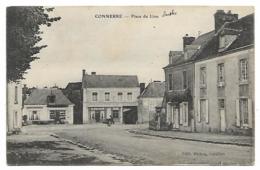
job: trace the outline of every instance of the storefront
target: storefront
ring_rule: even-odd
[[[88,108],[89,114],[89,120],[92,122],[102,122],[112,117],[114,121],[114,122],[118,122],[122,123],[122,108],[120,107],[90,107]]]

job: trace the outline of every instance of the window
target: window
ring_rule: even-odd
[[[56,96],[54,95],[51,95],[47,96],[47,98],[48,104],[53,103],[55,103],[55,100]]]
[[[120,92],[118,94],[118,101],[122,101],[123,99],[123,94],[124,93]]]
[[[240,81],[247,81],[248,79],[248,60],[246,59],[241,59],[240,62]]]
[[[183,126],[188,126],[188,102],[182,102],[180,105],[180,124],[183,124]]]
[[[240,112],[242,124],[246,124],[247,126],[248,122],[248,99],[240,99]]]
[[[219,109],[224,109],[225,107],[225,100],[223,99],[219,99],[218,102]]]
[[[186,89],[187,87],[187,76],[186,71],[183,71],[183,89]]]
[[[198,103],[198,116],[197,118],[198,122],[204,122],[209,123],[209,119],[208,104],[208,100],[204,99],[200,99]]]
[[[173,86],[172,82],[173,84],[172,79],[172,74],[167,75],[169,76],[169,83],[168,81],[169,88],[167,89],[172,90],[173,90]]]
[[[18,88],[19,87],[15,86],[15,99],[14,103],[17,104],[18,104]]]
[[[32,111],[31,119],[29,120],[39,120],[39,118],[37,112],[38,111]]]
[[[110,94],[111,93],[107,92],[105,94],[105,101],[109,101],[110,99]]]
[[[200,85],[202,86],[206,86],[206,67],[201,67],[200,70]]]
[[[66,119],[66,111],[64,110],[50,110],[50,116],[49,114],[50,119]]]
[[[130,92],[128,93],[127,94],[127,100],[130,101],[132,100],[132,93]]]
[[[220,63],[222,64],[218,64],[218,82],[224,82],[224,63]]]
[[[92,101],[97,101],[98,92],[97,94],[97,92],[93,92],[92,95]]]
[[[113,118],[119,118],[119,110],[113,110]]]

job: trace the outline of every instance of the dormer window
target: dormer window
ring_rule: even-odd
[[[48,97],[47,95],[47,100],[48,104],[54,104],[55,102],[56,96],[54,95],[49,95]]]
[[[220,35],[219,40],[219,50],[220,52],[225,50],[226,49],[236,40],[237,36],[238,35],[232,35],[226,34],[224,35]]]

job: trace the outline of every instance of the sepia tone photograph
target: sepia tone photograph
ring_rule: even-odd
[[[6,144],[6,163],[10,166],[76,166],[137,166],[213,165],[218,166],[226,165],[253,166],[255,162],[255,32],[254,6],[52,6],[8,6],[6,10]]]

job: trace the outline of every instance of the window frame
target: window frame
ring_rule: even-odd
[[[182,73],[182,87],[184,90],[187,89],[188,85],[187,80],[187,72],[185,69]]]
[[[205,88],[207,83],[207,73],[206,68],[207,67],[203,66],[201,67],[200,68],[200,86],[201,88]]]
[[[110,101],[110,92],[105,92],[105,101]]]
[[[15,92],[14,97],[14,104],[18,104],[18,86],[15,86],[15,90],[14,94]]]
[[[98,93],[96,92],[92,92],[92,101],[98,101]]]
[[[133,93],[132,92],[128,92],[127,95],[127,99],[128,101],[132,101],[133,97]]]
[[[239,60],[239,78],[240,82],[248,82],[249,75],[248,72],[248,67],[249,69],[248,64],[248,58],[243,58]],[[243,61],[245,61],[244,65],[242,65],[243,63]]]
[[[224,83],[225,81],[225,67],[224,63],[219,63],[217,66],[217,73],[218,79],[218,83]]]
[[[122,92],[118,92],[117,94],[118,98],[118,101],[123,101],[123,93]]]

